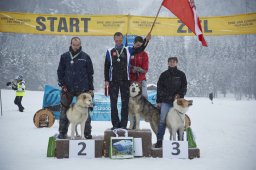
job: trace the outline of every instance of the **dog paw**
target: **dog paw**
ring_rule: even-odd
[[[71,137],[71,140],[74,140],[75,138],[76,137]]]

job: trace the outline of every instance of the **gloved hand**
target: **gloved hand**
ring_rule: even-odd
[[[67,92],[68,91],[66,86],[64,85],[65,86],[61,86],[63,92]]]
[[[135,73],[137,72],[137,67],[136,66],[132,66],[132,72]]]
[[[140,67],[133,66],[133,70],[135,74],[137,72],[140,73],[145,73],[145,70]]]
[[[11,84],[11,82],[7,82],[6,85],[6,86],[10,86]]]
[[[175,97],[175,99],[177,99],[181,98],[179,94],[176,94]]]
[[[145,70],[140,67],[137,68],[137,69],[139,73],[145,73]]]
[[[151,33],[149,32],[145,38],[147,42],[148,41],[151,40]]]
[[[12,85],[12,89],[14,90],[18,90],[16,85]]]

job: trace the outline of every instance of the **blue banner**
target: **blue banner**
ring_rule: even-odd
[[[126,35],[128,36],[124,35],[123,38],[123,44],[126,46],[131,46],[131,48],[134,44],[134,40],[136,36],[137,35]]]
[[[94,106],[93,111],[90,112],[91,118],[94,121],[110,121],[111,119],[110,96],[106,96],[102,93],[95,93],[94,98]],[[47,85],[45,85],[44,89],[43,108],[47,108],[54,112],[55,118],[55,119],[59,119],[60,115],[60,99],[61,91],[57,88]],[[156,91],[154,90],[148,90],[148,100],[154,105],[156,105]],[[121,108],[121,99],[122,98],[118,97],[118,109],[120,112]],[[77,99],[73,98],[73,103],[75,103]]]

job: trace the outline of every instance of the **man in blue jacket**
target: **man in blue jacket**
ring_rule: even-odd
[[[71,104],[74,97],[79,95],[84,92],[89,92],[93,95],[94,86],[93,85],[93,76],[94,72],[92,63],[91,59],[89,55],[82,51],[81,42],[80,37],[73,37],[71,40],[71,45],[68,52],[62,54],[60,60],[58,70],[57,70],[59,85],[62,89],[61,94],[61,112],[59,124],[59,133],[58,138],[65,139],[67,136],[69,122],[67,118],[66,112]],[[92,139],[91,130],[91,120],[90,114],[86,122],[84,134],[87,139]]]

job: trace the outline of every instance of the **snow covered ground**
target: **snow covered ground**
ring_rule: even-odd
[[[79,169],[102,169],[106,170],[119,169],[125,170],[136,169],[147,170],[151,169],[198,170],[239,170],[243,169],[248,170],[256,170],[256,144],[254,135],[256,127],[256,116],[255,112],[256,100],[247,100],[237,101],[231,98],[227,98],[215,99],[213,104],[206,98],[189,98],[194,100],[194,104],[190,109],[188,113],[192,122],[192,128],[196,135],[196,140],[201,152],[201,158],[192,160],[186,159],[141,158],[130,159],[126,160],[112,160],[108,158],[82,159],[77,158],[73,159],[59,159],[46,157],[48,138],[58,132],[58,122],[57,120],[52,128],[36,128],[33,123],[33,119],[34,113],[42,107],[43,92],[27,91],[26,95],[23,100],[23,104],[25,108],[24,114],[19,112],[13,103],[15,92],[8,90],[2,90],[3,116],[0,116],[0,170],[45,170],[58,169],[62,170]],[[105,129],[111,127],[111,122],[92,122],[93,130],[93,135],[103,135]],[[142,122],[142,128],[149,128],[149,124]],[[153,134],[153,143],[156,139]],[[165,138],[168,139],[168,132]]]

